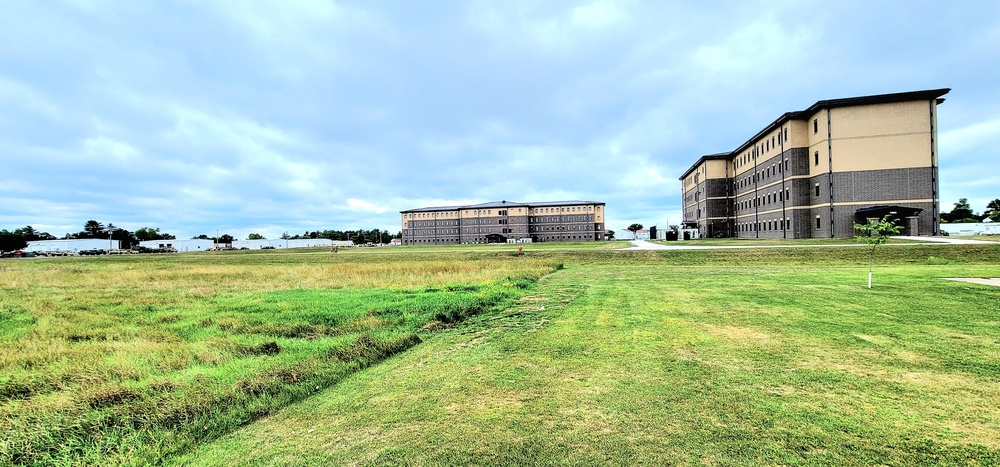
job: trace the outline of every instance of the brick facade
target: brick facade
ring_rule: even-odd
[[[605,231],[604,216],[605,203],[586,201],[523,203],[501,201],[465,206],[432,207],[401,211],[403,245],[491,243],[514,241],[548,242],[555,241],[593,241],[604,240]]]
[[[683,224],[697,227],[703,236],[727,236],[743,238],[813,238],[854,236],[855,217],[861,208],[885,207],[889,212],[919,210],[916,221],[900,218],[896,221],[909,231],[912,223],[920,235],[936,235],[938,219],[936,109],[947,89],[821,101],[803,111],[786,113],[734,151],[704,156],[682,176]]]

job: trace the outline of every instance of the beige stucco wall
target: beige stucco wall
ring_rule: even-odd
[[[703,164],[705,169],[701,178],[710,179],[717,179],[726,178],[727,160],[708,160]]]
[[[805,147],[809,145],[809,134],[807,131],[808,123],[800,120],[792,120],[786,123],[789,130],[789,140],[785,145],[785,149],[800,147]]]
[[[836,172],[922,167],[931,166],[931,107],[928,101],[909,102],[848,107],[832,109],[830,115],[832,143],[828,145],[827,138],[826,111],[816,113],[807,122],[810,145],[809,150],[810,176],[828,172],[830,168],[829,155],[832,147],[832,170]],[[813,119],[817,119],[820,127],[817,134],[812,133]],[[820,164],[815,164],[815,152],[819,152]]]

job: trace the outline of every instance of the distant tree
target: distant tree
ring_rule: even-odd
[[[942,213],[941,218],[942,222],[959,223],[978,222],[980,220],[972,210],[967,198],[960,198],[958,202],[954,204],[954,208],[948,213]]]
[[[142,241],[159,240],[160,238],[159,230],[157,227],[156,229],[148,227],[142,227],[133,232],[133,234],[138,241]]]
[[[986,218],[993,222],[1000,222],[1000,199],[994,199],[988,203],[987,208],[983,213]]]
[[[106,228],[105,238],[109,237],[114,240],[119,241],[120,248],[130,248],[137,240],[133,233],[125,229],[117,227],[110,223],[109,223]]]
[[[213,238],[208,236],[204,234],[202,234],[191,238],[193,239],[212,240]]]
[[[610,241],[615,239],[615,232],[612,230],[607,230],[606,229],[605,234],[606,239]]]
[[[280,237],[280,239],[284,239],[286,240],[291,238],[291,236],[287,233],[289,232],[284,232]]]
[[[24,248],[27,244],[27,242],[22,235],[18,234],[16,229],[13,233],[5,229],[0,231],[0,250],[5,251],[12,251]]]
[[[391,238],[397,239],[401,239],[402,237],[402,233],[403,232],[399,231]]]
[[[247,238],[249,240],[261,240],[265,239],[265,237],[258,233],[250,233]]]
[[[227,244],[231,244],[235,239],[232,235],[228,234],[223,234],[217,239],[217,243]]]
[[[17,229],[9,233],[22,238],[26,242],[40,240],[51,240],[57,238],[47,232],[42,232],[38,231],[33,227],[29,225],[22,228]]]
[[[634,240],[636,237],[636,233],[640,230],[642,230],[644,226],[643,225],[638,223],[634,223],[627,227],[628,231],[632,232]]]
[[[894,225],[888,214],[880,220],[876,219],[869,219],[867,224],[854,224],[855,230],[863,234],[855,237],[856,240],[867,243],[870,247],[868,254],[869,262],[868,289],[872,287],[872,273],[874,257],[877,247],[887,242],[891,235],[897,235],[903,227]]]
[[[22,228],[14,230],[14,233],[23,237],[29,238],[33,239],[36,235],[36,230],[31,226],[29,225]]]
[[[85,235],[80,238],[100,238],[105,231],[105,226],[99,222],[95,220],[89,220],[85,223],[84,228],[82,233]]]
[[[162,233],[159,228],[143,227],[133,232],[133,237],[138,241],[161,240],[171,240],[176,238],[173,235]]]

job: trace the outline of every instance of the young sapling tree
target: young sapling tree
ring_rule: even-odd
[[[901,226],[897,226],[890,219],[888,214],[881,219],[869,218],[867,224],[854,224],[855,230],[862,234],[855,237],[856,240],[869,244],[868,256],[869,260],[868,288],[872,288],[872,274],[874,258],[877,247],[886,243],[892,235],[896,235],[901,231]]]

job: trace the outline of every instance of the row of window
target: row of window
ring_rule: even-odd
[[[407,244],[424,243],[431,243],[435,244],[444,243],[458,243],[460,240],[457,238],[444,238],[442,239],[407,239],[403,242]]]
[[[423,230],[417,229],[419,230],[412,230],[408,233],[411,235],[439,235],[458,234],[460,230],[456,229],[431,229]]]
[[[738,223],[736,227],[739,232],[773,231],[780,230],[786,230],[791,229],[791,221],[789,217],[783,220],[779,219],[754,222]],[[818,214],[815,219],[815,229],[822,229],[822,217]]]
[[[547,236],[541,236],[537,237],[537,241],[553,241],[576,240],[594,240],[596,236],[590,235],[549,235]],[[453,243],[460,243],[463,239],[456,238],[430,238],[428,239],[405,239],[403,243],[410,244],[430,244]],[[466,238],[464,243],[471,244],[486,243],[486,237],[476,237],[471,239]]]
[[[535,208],[529,209],[529,213],[534,214],[572,212],[594,212],[594,206],[573,206],[571,207]],[[458,215],[457,211],[451,211],[447,212],[435,212],[413,213],[407,214],[406,218],[410,219],[429,218],[434,218],[443,217],[447,215]],[[493,209],[487,209],[485,210],[474,210],[472,215],[492,215]],[[497,210],[497,215],[504,216],[508,216],[508,210]],[[518,213],[522,210],[518,208]]]
[[[748,187],[754,183],[782,173],[784,165],[784,171],[787,171],[789,167],[789,159],[785,158],[784,164],[779,163],[766,167],[761,170],[748,175],[741,179],[734,182],[734,189],[739,190],[739,189]]]
[[[734,167],[739,168],[757,159],[757,154],[764,154],[774,149],[778,148],[781,141],[788,142],[788,128],[786,127],[777,131],[777,134],[773,134],[768,138],[766,138],[757,144],[745,154],[734,161]]]
[[[585,235],[555,235],[551,236],[542,236],[538,237],[538,241],[549,241],[572,240],[589,240],[594,238],[593,236]]]
[[[791,221],[789,217],[785,219],[777,219],[754,222],[741,223],[737,224],[737,230],[741,232],[775,231],[786,230],[791,229]]]
[[[536,227],[531,227],[529,231],[533,232],[548,231],[558,231],[575,230],[584,231],[595,230],[589,225],[571,225],[567,226],[563,225],[564,226],[554,226],[548,227],[544,226]]]
[[[496,229],[489,227],[465,228],[462,232],[466,234],[477,233],[493,233],[497,232],[501,233],[524,232],[528,230],[523,226],[520,226],[512,228],[504,228]],[[405,235],[457,235],[460,233],[459,229],[438,229],[434,230],[419,229],[407,231]]]
[[[459,225],[458,220],[438,220],[436,221],[423,221],[411,222],[409,226],[416,227],[427,227],[436,225],[440,226],[453,225]]]
[[[746,210],[778,202],[782,202],[790,198],[790,189],[787,188],[783,191],[779,190],[756,197],[737,202],[736,206],[737,210]]]
[[[572,216],[532,217],[530,218],[530,222],[534,223],[539,222],[584,222],[593,221],[593,215],[586,215],[582,216]]]

